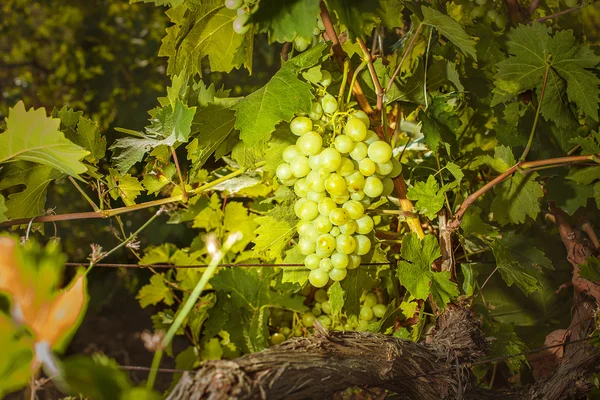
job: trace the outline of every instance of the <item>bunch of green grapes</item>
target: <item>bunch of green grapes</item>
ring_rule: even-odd
[[[251,5],[244,2],[244,0],[225,0],[224,4],[226,8],[233,10],[237,10],[237,16],[233,22],[233,29],[237,34],[244,35],[249,31],[253,24],[248,23],[251,13]]]
[[[373,292],[367,292],[361,296],[361,301],[360,314],[357,316],[352,316],[335,320],[332,315],[331,310],[331,305],[326,291],[322,289],[318,289],[315,293],[314,297],[315,303],[311,309],[303,314],[301,320],[303,325],[307,328],[312,328],[317,320],[326,329],[351,331],[349,330],[364,331],[368,330],[370,325],[379,321],[384,315],[387,309],[387,305],[379,301],[378,296]]]
[[[269,339],[270,345],[277,345],[292,337],[296,337],[303,336],[305,332],[302,325],[299,320],[297,321],[294,320],[295,314],[291,311],[276,308],[271,310],[271,315],[269,321],[269,330],[272,332]]]
[[[469,0],[474,6],[470,12],[470,16],[475,19],[476,18],[484,18],[488,20],[492,23],[499,29],[503,29],[506,27],[508,20],[506,15],[503,11],[503,5],[499,4],[499,9],[496,7],[497,5],[495,1],[491,0]]]
[[[312,36],[308,38],[297,35],[293,42],[294,44],[294,49],[299,52],[305,51],[309,46],[312,43],[318,42],[320,40],[322,31],[326,30],[325,29],[322,20],[319,15],[316,25],[313,29]]]
[[[375,132],[369,130],[369,120],[366,114],[358,109],[336,114],[339,105],[333,95],[325,94],[312,108],[309,116],[298,116],[291,121],[290,129],[298,138],[295,145],[288,146],[283,152],[283,163],[277,167],[276,174],[282,184],[293,188],[298,198],[293,209],[300,220],[297,227],[299,235],[298,250],[305,256],[304,263],[310,271],[309,280],[312,285],[318,288],[324,287],[330,279],[340,281],[346,277],[348,269],[357,268],[361,262],[361,257],[371,250],[371,235],[374,229],[374,220],[364,212],[374,200],[392,194],[393,186],[392,178],[401,172],[401,164],[392,157],[392,147],[378,138]],[[342,132],[335,133],[335,123],[341,121]],[[334,124],[333,132],[328,132],[322,125],[325,120],[325,127],[331,127],[330,121]]]

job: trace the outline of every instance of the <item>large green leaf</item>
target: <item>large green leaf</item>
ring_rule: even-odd
[[[88,169],[80,160],[90,153],[67,139],[59,129],[60,119],[47,117],[44,108],[26,110],[23,102],[19,101],[14,108],[9,109],[9,114],[6,119],[7,129],[0,137],[0,163],[12,162],[21,160],[46,165],[73,176],[77,176]]]
[[[273,260],[281,258],[283,251],[294,234],[297,220],[292,207],[281,206],[277,206],[264,216],[254,218],[259,227],[254,231],[257,236],[254,240],[255,245],[254,250],[256,253],[261,255],[268,260]]]
[[[259,8],[252,16],[252,21],[258,23],[261,29],[268,32],[270,41],[285,42],[290,42],[297,36],[305,38],[312,38],[317,16],[320,10],[319,4],[320,0],[262,0]]]
[[[425,25],[429,25],[434,27],[455,45],[464,53],[470,55],[473,59],[477,60],[477,54],[475,48],[475,42],[465,31],[460,24],[448,16],[430,7],[423,5],[421,8],[424,18],[422,22]]]
[[[63,107],[59,110],[53,109],[52,116],[61,120],[60,129],[64,132],[67,139],[91,152],[85,159],[93,164],[97,164],[99,160],[104,157],[106,149],[106,138],[100,134],[98,123],[90,119],[83,117],[83,112]]]

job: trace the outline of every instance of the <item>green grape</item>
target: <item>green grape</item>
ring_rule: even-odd
[[[348,269],[354,269],[361,265],[361,258],[359,255],[351,254],[349,256],[349,262],[347,268]]]
[[[359,161],[359,170],[362,175],[366,176],[370,176],[374,174],[376,172],[377,168],[377,164],[369,158],[363,158],[363,159]]]
[[[297,246],[300,253],[304,255],[309,255],[315,252],[316,248],[316,246],[315,242],[307,239],[301,238],[298,242]]]
[[[479,7],[475,7],[472,9],[470,14],[473,19],[483,17],[487,12],[487,7],[481,6],[477,6]]]
[[[329,233],[332,227],[332,225],[330,221],[328,216],[319,215],[313,222],[313,224],[315,228],[319,233],[324,234]]]
[[[241,14],[243,15],[239,15],[234,19],[233,24],[233,29],[235,33],[242,35],[246,34],[250,29],[252,25],[247,23],[250,17],[248,14]]]
[[[363,304],[365,306],[371,308],[375,306],[378,302],[378,298],[376,294],[372,292],[367,292],[364,299]]]
[[[377,304],[372,307],[373,314],[378,318],[383,318],[387,310],[387,307],[383,304]]]
[[[314,242],[317,240],[321,233],[317,230],[313,223],[309,221],[302,221],[307,223],[306,227],[302,226],[302,231],[298,230],[299,233],[301,238]]]
[[[326,87],[330,85],[332,81],[332,77],[329,71],[325,70],[321,70],[322,76],[321,81],[318,82],[323,86]],[[337,107],[337,101],[336,103],[336,109]]]
[[[313,170],[307,175],[306,180],[308,185],[308,189],[312,191],[319,192],[325,192],[325,181],[331,174],[327,172],[319,169],[320,170]]]
[[[279,333],[286,337],[290,337],[289,336],[291,332],[291,329],[288,327],[283,327],[279,329]]]
[[[393,193],[394,189],[394,184],[391,178],[387,177],[382,180],[383,186],[383,190],[381,196],[385,197],[389,196]]]
[[[321,260],[321,257],[320,257],[315,254],[309,254],[305,257],[304,261],[304,265],[309,269],[312,270],[319,268],[319,264]]]
[[[365,195],[364,199],[360,200],[360,201],[366,209],[370,206],[372,201],[370,197],[366,196]]]
[[[346,180],[347,188],[353,192],[357,192],[362,190],[364,188],[365,182],[365,177],[358,171],[345,178]]]
[[[329,234],[322,234],[318,239],[316,243],[316,246],[318,250],[320,250],[325,253],[330,254],[336,249],[336,238]]]
[[[363,159],[367,156],[368,152],[368,148],[366,144],[362,142],[358,142],[357,144],[356,142],[355,148],[349,153],[351,158],[357,161],[359,161]]]
[[[368,196],[372,198],[378,197],[382,194],[383,190],[383,184],[379,178],[372,176],[365,179],[365,185],[363,189],[364,193]]]
[[[317,15],[317,27],[318,27],[320,31],[324,31],[325,29],[322,19],[320,15]]]
[[[363,122],[363,123],[366,127],[368,129],[370,125],[370,121],[368,116],[364,111],[360,110],[356,110],[351,114],[353,118],[357,118]]]
[[[324,271],[329,272],[333,267],[331,260],[329,257],[324,257],[326,258],[322,258],[319,264],[319,269],[323,270]]]
[[[339,227],[340,228],[340,232],[346,235],[352,235],[356,232],[358,225],[355,220],[349,220],[344,224]]]
[[[320,120],[323,114],[323,109],[320,103],[318,102],[313,102],[309,114],[309,118],[316,121]]]
[[[312,32],[313,36],[316,36],[321,34],[321,30],[317,27],[314,27]]]
[[[379,140],[369,145],[368,150],[368,155],[370,159],[377,163],[384,163],[390,160],[392,156],[392,149],[390,145],[383,141]]]
[[[289,179],[293,177],[293,172],[290,165],[286,163],[282,163],[277,167],[276,171],[276,175],[279,179],[280,181],[284,181]]]
[[[349,193],[347,192],[343,193],[345,194],[339,195],[332,195],[331,197],[337,205],[343,204],[347,201],[349,200]]]
[[[337,112],[338,105],[337,101],[334,96],[330,94],[326,94],[321,100],[321,104],[324,112],[327,114],[333,114],[336,110]]]
[[[336,281],[342,281],[347,275],[347,270],[345,269],[341,269],[335,268],[330,271],[329,272],[329,276],[331,280]]]
[[[314,315],[318,317],[318,316],[322,314],[322,310],[321,309],[320,304],[317,303],[311,310],[311,311]]]
[[[393,178],[397,177],[402,171],[402,165],[399,161],[394,158],[391,159],[393,166],[393,168],[391,174],[390,172],[390,177]]]
[[[297,181],[297,178],[291,177],[293,178],[291,178],[287,180],[281,181],[282,184],[289,187],[293,186]]]
[[[304,198],[299,198],[294,205],[294,210],[295,214],[298,214],[300,208],[307,200]]]
[[[572,8],[577,6],[579,4],[579,0],[565,0],[565,4],[568,8]]]
[[[347,187],[346,180],[340,175],[336,173],[332,173],[325,181],[325,188],[327,192],[331,195],[342,195],[347,192]]]
[[[332,322],[330,318],[326,315],[322,315],[317,318],[317,319],[322,326],[327,329],[330,327]]]
[[[292,160],[297,156],[302,155],[298,149],[296,145],[291,145],[287,147],[286,147],[282,153],[282,157],[285,162],[290,164]]]
[[[316,270],[311,270],[309,274],[309,282],[315,287],[319,288],[323,287],[327,284],[329,280],[329,276],[328,272],[320,269],[314,269]]]
[[[331,303],[327,300],[321,304],[322,308],[322,310],[325,314],[330,315],[331,315]]]
[[[367,331],[369,326],[369,324],[367,320],[360,319],[360,320],[356,328],[356,331]]]
[[[300,156],[295,157],[290,164],[291,169],[294,177],[299,178],[306,177],[311,170],[308,162],[308,158],[302,155],[298,155]]]
[[[337,150],[341,153],[345,154],[351,152],[354,148],[355,145],[353,141],[349,136],[345,135],[339,135],[335,138],[334,142],[334,145]]]
[[[339,227],[337,226],[333,226],[329,233],[330,234],[335,237],[339,236],[341,233],[341,231]]]
[[[321,200],[326,197],[326,194],[323,192],[308,191],[306,197],[307,199],[318,203]]]
[[[355,172],[354,165],[353,161],[345,157],[342,157],[342,162],[339,168],[338,168],[336,172],[340,175],[344,177],[346,177],[354,173]]]
[[[476,3],[481,6],[485,6],[487,4],[487,0],[475,0]]]
[[[357,229],[356,232],[364,235],[368,234],[372,232],[374,227],[374,223],[373,219],[369,216],[367,215],[363,215],[363,216],[356,220],[357,225]]]
[[[315,155],[312,155],[308,157],[309,162],[309,166],[311,169],[312,170],[319,170],[321,167],[319,154]]]
[[[336,250],[341,253],[349,255],[355,251],[357,246],[357,242],[353,236],[342,234],[335,238],[336,244]]]
[[[328,296],[326,291],[322,289],[317,289],[319,290],[315,291],[314,298],[315,301],[319,303],[322,303],[328,300]]]
[[[354,220],[355,220],[363,216],[364,212],[364,207],[359,201],[353,200],[349,200],[349,201],[345,203],[342,207],[346,212],[349,217]]]
[[[270,343],[273,345],[278,345],[282,343],[286,340],[285,336],[279,333],[274,333],[270,338]]]
[[[320,215],[325,216],[329,216],[330,211],[337,208],[337,206],[335,202],[330,198],[329,197],[325,197],[319,201],[318,206],[319,211]]]
[[[308,192],[308,186],[307,182],[305,178],[302,178],[297,181],[294,185],[294,190],[295,194],[299,197],[306,197]]]
[[[309,296],[312,291],[312,287],[311,289],[310,285],[306,285],[301,289],[300,294],[305,297]]]
[[[364,199],[365,196],[363,191],[362,190],[358,190],[351,193],[351,199],[354,200],[360,201]],[[364,188],[364,183],[363,186]]]
[[[502,14],[501,14],[495,19],[494,23],[498,29],[504,29],[506,26],[508,22],[508,20],[506,16]]]
[[[314,229],[313,224],[313,222],[309,221],[304,221],[302,220],[297,223],[296,227],[298,232],[300,236],[305,236],[309,235],[310,230]],[[302,203],[306,202],[306,200],[304,199],[300,199],[299,199],[297,203],[301,202],[300,200],[302,200]]]
[[[307,156],[314,155],[318,154],[321,150],[323,144],[321,135],[313,131],[309,131],[297,139],[296,145],[302,154]]]
[[[487,13],[487,16],[493,23],[499,15],[498,11],[494,9],[490,9]]]
[[[365,139],[362,141],[364,142],[368,145],[380,140],[378,136],[374,131],[370,130],[368,130]]]
[[[342,161],[342,157],[339,151],[334,148],[326,148],[319,154],[320,162],[322,168],[329,172],[335,172],[341,165]]]
[[[310,221],[318,217],[319,215],[318,208],[318,204],[312,201],[306,200],[298,209],[297,214],[296,212],[297,217],[301,219],[301,220]]]
[[[363,122],[358,118],[350,118],[347,122],[344,127],[344,131],[345,135],[352,139],[353,141],[358,142],[362,141],[366,137],[367,133],[367,128]]]
[[[329,216],[329,220],[333,225],[338,226],[345,224],[348,220],[348,215],[346,211],[341,208],[331,209]]]
[[[373,317],[373,312],[371,308],[371,307],[364,306],[362,307],[361,307],[359,316],[361,320],[366,321],[368,321],[372,319]]]
[[[393,163],[391,160],[383,163],[377,163],[376,166],[376,172],[381,175],[385,176],[390,174],[393,170]]]
[[[294,40],[294,48],[299,52],[304,52],[308,47],[310,43],[310,41],[300,36],[297,36]]]
[[[308,311],[302,315],[302,325],[304,325],[306,327],[313,327],[316,317],[312,312]]]
[[[356,250],[359,256],[360,255],[364,255],[368,253],[370,251],[371,247],[371,241],[367,236],[363,235],[355,235],[354,238],[356,242]]]
[[[303,336],[303,332],[302,327],[298,325],[299,326],[296,326],[292,332],[293,337],[299,337]]]
[[[301,136],[307,132],[312,131],[313,123],[311,119],[307,117],[299,116],[293,119],[290,123],[290,128],[291,132],[297,136]]]
[[[334,252],[331,257],[331,263],[333,267],[333,268],[340,269],[344,269],[348,266],[349,260],[349,259],[348,255],[337,252]]]
[[[241,7],[237,9],[236,14],[238,16],[248,14],[248,9],[247,11],[246,7]]]
[[[243,0],[225,0],[224,4],[226,8],[230,9],[231,10],[235,10],[241,7],[243,3]]]

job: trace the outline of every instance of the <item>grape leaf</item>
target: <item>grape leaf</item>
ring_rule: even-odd
[[[6,212],[8,211],[8,209],[5,204],[5,198],[0,193],[0,222],[3,222],[7,220],[9,218],[6,216]]]
[[[308,113],[312,104],[313,95],[311,89],[311,85],[301,81],[291,69],[284,66],[271,79],[265,86],[246,97],[233,107],[236,111],[236,118],[235,127],[240,130],[240,137],[246,145],[252,146],[263,140],[268,140],[279,121],[290,121],[298,113]]]
[[[526,346],[515,331],[513,325],[494,323],[493,325],[486,325],[484,329],[486,337],[494,338],[490,342],[490,356],[499,357],[514,356],[507,359],[506,363],[510,373],[514,375],[518,373],[522,364],[527,361],[526,357],[523,355],[516,355],[528,350]]]
[[[332,10],[337,16],[340,23],[346,28],[351,39],[359,37],[363,38],[371,32],[375,25],[379,22],[378,18],[375,14],[375,9],[374,5],[378,2],[367,2],[359,0],[327,0],[326,2],[329,10]]]
[[[5,216],[10,219],[13,219],[38,216],[44,214],[46,199],[46,191],[48,186],[51,182],[64,176],[64,174],[58,170],[45,165],[41,165],[23,161],[11,163],[3,167],[0,182],[0,190],[16,187],[20,185],[25,185],[25,189],[21,191],[9,194],[5,205],[7,209]]]
[[[575,168],[571,168],[566,178],[566,179],[574,182],[581,185],[587,185],[600,178],[600,166],[589,166],[591,167]]]
[[[267,260],[276,260],[281,259],[281,254],[294,234],[296,227],[297,219],[294,213],[293,207],[277,205],[264,216],[255,218],[255,222],[259,225],[255,232],[257,236],[254,240],[255,245],[254,249],[255,253],[259,254]]]
[[[600,154],[600,131],[598,132],[592,132],[588,138],[581,137],[577,137],[570,140],[571,143],[580,146],[582,150],[581,154],[584,155]]]
[[[216,230],[221,227],[223,219],[223,212],[221,208],[221,201],[218,195],[214,193],[209,200],[205,197],[200,197],[194,204],[195,206],[193,210],[197,212],[194,217],[193,228],[202,228],[207,230]]]
[[[529,237],[509,232],[491,242],[491,248],[497,263],[497,267],[502,277],[509,287],[515,284],[526,294],[528,295],[541,288],[536,277],[542,268],[553,270],[552,262],[545,256],[543,252],[537,249],[534,242]]]
[[[532,173],[524,174],[517,172],[510,178],[494,187],[495,196],[492,202],[491,207],[495,220],[504,225],[511,223],[525,223],[527,216],[535,219],[540,211],[540,198],[544,197],[544,192],[541,186],[534,180],[538,177],[538,173]]]
[[[187,4],[171,9],[167,13],[174,25],[167,29],[167,34],[159,50],[159,56],[168,56],[168,67],[166,72],[170,75],[179,74],[185,71],[188,75],[201,74],[201,60],[208,55],[211,70],[229,73],[233,68],[237,68],[242,64],[251,65],[251,51],[246,53],[245,57],[241,57],[236,50],[243,45],[244,37],[254,35],[251,30],[245,35],[239,35],[233,31],[233,22],[237,15],[235,10],[230,10],[225,7],[222,0],[206,0],[195,4],[193,9],[187,9]]]
[[[241,252],[253,240],[255,236],[254,232],[257,227],[257,223],[255,222],[254,217],[250,216],[247,208],[242,203],[231,201],[226,204],[223,225],[224,230],[229,233],[238,232],[242,232],[242,238],[232,246],[231,252]]]
[[[433,26],[443,35],[447,38],[465,54],[469,55],[477,62],[477,55],[475,47],[475,43],[473,39],[469,37],[460,24],[450,17],[430,7],[423,5],[421,8],[424,18],[422,22],[425,25]]]
[[[433,175],[429,175],[426,182],[415,182],[413,186],[407,191],[407,198],[416,202],[414,206],[417,211],[430,219],[434,219],[443,206],[445,199],[445,193],[457,185],[455,182],[444,185],[440,190],[437,180]]]
[[[564,98],[574,103],[588,116],[598,121],[599,88],[600,80],[595,74],[587,70],[594,68],[600,60],[589,47],[578,43],[572,31],[558,31],[551,37],[551,29],[539,23],[521,25],[508,33],[509,39],[507,46],[511,57],[498,63],[498,71],[494,78],[495,87],[492,106],[509,100],[525,90],[540,88],[548,65],[551,69],[547,84],[548,96],[544,96],[542,107],[542,115],[560,126],[565,126],[573,117]]]
[[[150,283],[142,287],[139,291],[136,297],[139,301],[141,307],[145,308],[150,305],[155,305],[160,302],[163,302],[167,305],[171,305],[174,303],[174,299],[170,289],[166,284],[164,274],[155,274],[150,279]]]
[[[333,284],[328,290],[327,292],[330,304],[331,304],[331,314],[334,318],[340,315],[344,306],[345,300],[345,293],[341,286],[339,281]]]
[[[259,24],[261,31],[268,31],[269,41],[276,41],[281,43],[290,42],[297,36],[305,38],[312,38],[317,16],[320,11],[319,0],[262,0],[259,8],[252,16],[252,21]]]
[[[0,313],[0,345],[4,349],[2,358],[0,361],[0,397],[5,398],[5,396],[14,391],[25,387],[30,377],[32,367],[31,364],[34,355],[31,346],[28,342],[27,337],[19,333],[20,328],[7,316],[3,313]]]
[[[456,284],[450,280],[451,276],[449,271],[436,272],[432,271],[432,265],[435,260],[441,256],[439,245],[437,239],[432,235],[428,235],[421,241],[415,233],[411,233],[404,236],[401,248],[401,257],[405,260],[399,261],[396,274],[402,285],[417,299],[425,299],[431,294],[435,302],[440,308],[444,308],[450,301],[458,296],[459,292]]]
[[[282,279],[282,283],[287,283],[285,282],[294,283],[303,286],[308,281],[309,273],[310,271],[304,266],[291,266],[283,268]],[[286,251],[286,255],[283,261],[284,264],[303,264],[305,256],[301,254],[296,245],[290,249]]]
[[[579,271],[581,278],[586,279],[591,282],[600,282],[600,259],[591,255],[584,263],[579,266],[580,271]]]
[[[65,106],[59,110],[55,109],[52,112],[52,117],[61,119],[60,130],[64,133],[66,138],[76,144],[84,148],[91,153],[85,157],[85,160],[95,165],[98,161],[104,157],[106,149],[106,138],[100,134],[98,123],[92,120],[83,117],[83,111],[76,112],[72,109],[69,109]]]
[[[176,168],[174,164],[169,164],[163,167],[158,166],[154,167],[148,171],[141,182],[141,183],[146,190],[147,190],[148,194],[157,194],[167,185],[171,183],[174,176],[176,172]]]
[[[382,24],[386,27],[390,29],[403,26],[402,15],[403,10],[404,6],[401,1],[393,0],[379,0],[379,7],[377,11],[378,16],[381,18]]]
[[[375,272],[367,266],[359,266],[358,268],[349,270],[345,279],[341,281],[341,287],[345,294],[345,305],[344,303],[345,310],[348,315],[359,315],[360,309],[360,299],[364,290],[373,287],[375,280]]]
[[[461,122],[454,107],[449,104],[447,96],[436,96],[424,113],[420,114],[422,119],[423,124],[422,129],[424,137],[424,141],[432,151],[436,152],[440,143],[454,144],[456,141],[454,132],[456,132],[460,126]]]
[[[127,207],[136,204],[135,199],[144,189],[141,183],[134,177],[129,174],[127,174],[120,176],[116,169],[109,168],[110,175],[107,180],[107,183],[110,190],[110,194],[113,199],[121,198]]]
[[[593,197],[593,187],[585,184],[578,184],[573,181],[565,180],[563,175],[547,180],[544,186],[547,201],[554,201],[555,205],[559,207],[569,215],[573,215],[580,207],[585,207],[589,198]],[[600,166],[596,168],[600,171]]]
[[[10,108],[6,122],[6,131],[0,135],[0,164],[22,160],[42,164],[56,169],[69,175],[77,177],[88,168],[80,161],[90,153],[65,138],[64,134],[59,131],[60,119],[47,117],[44,108],[26,110],[23,102],[19,101],[14,108]]]

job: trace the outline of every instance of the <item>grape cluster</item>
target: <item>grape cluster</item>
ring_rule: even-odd
[[[271,345],[276,345],[281,343],[291,337],[296,337],[303,336],[305,332],[301,324],[294,324],[294,312],[276,308],[271,310],[271,315],[269,321],[269,327],[272,332],[270,336],[269,341]]]
[[[322,21],[319,15],[317,19],[317,23],[312,32],[313,36],[312,38],[303,37],[299,35],[295,37],[293,41],[294,45],[294,49],[299,52],[302,52],[306,50],[312,42],[318,41],[322,33],[325,29]]]
[[[311,310],[306,312],[302,316],[302,323],[305,327],[310,328],[314,326],[315,321],[319,321],[322,326],[327,329],[340,330],[346,330],[367,331],[370,325],[379,321],[384,315],[387,309],[386,305],[380,302],[378,296],[373,292],[366,292],[361,298],[361,306],[359,316],[352,316],[335,321],[331,315],[331,305],[326,291],[322,289],[318,289],[314,294],[315,303]]]
[[[462,4],[466,13],[470,14],[470,17],[474,19],[484,19],[495,25],[499,29],[503,29],[506,27],[508,20],[506,14],[502,12],[502,6],[500,6],[500,12],[496,7],[496,2],[492,0],[461,0],[458,4]]]
[[[225,0],[224,4],[226,8],[233,10],[237,10],[237,16],[233,22],[233,29],[235,33],[242,35],[246,34],[252,26],[252,24],[248,22],[250,18],[251,11],[249,6],[244,3],[244,0]]]
[[[392,147],[377,137],[376,133],[368,129],[369,120],[366,114],[358,109],[338,113],[338,103],[332,95],[326,93],[319,101],[314,103],[308,116],[297,116],[290,122],[290,130],[299,137],[295,144],[284,149],[282,156],[284,162],[277,167],[276,174],[282,184],[293,188],[299,198],[293,207],[300,221],[297,228],[299,234],[298,249],[305,256],[304,263],[310,271],[309,280],[312,285],[318,288],[324,287],[330,279],[340,281],[346,277],[348,269],[357,268],[361,262],[361,257],[371,250],[371,240],[369,236],[374,228],[374,220],[364,212],[375,199],[392,194],[393,186],[392,178],[401,172],[401,164],[392,157]],[[336,134],[336,123],[339,119],[343,133]]]

